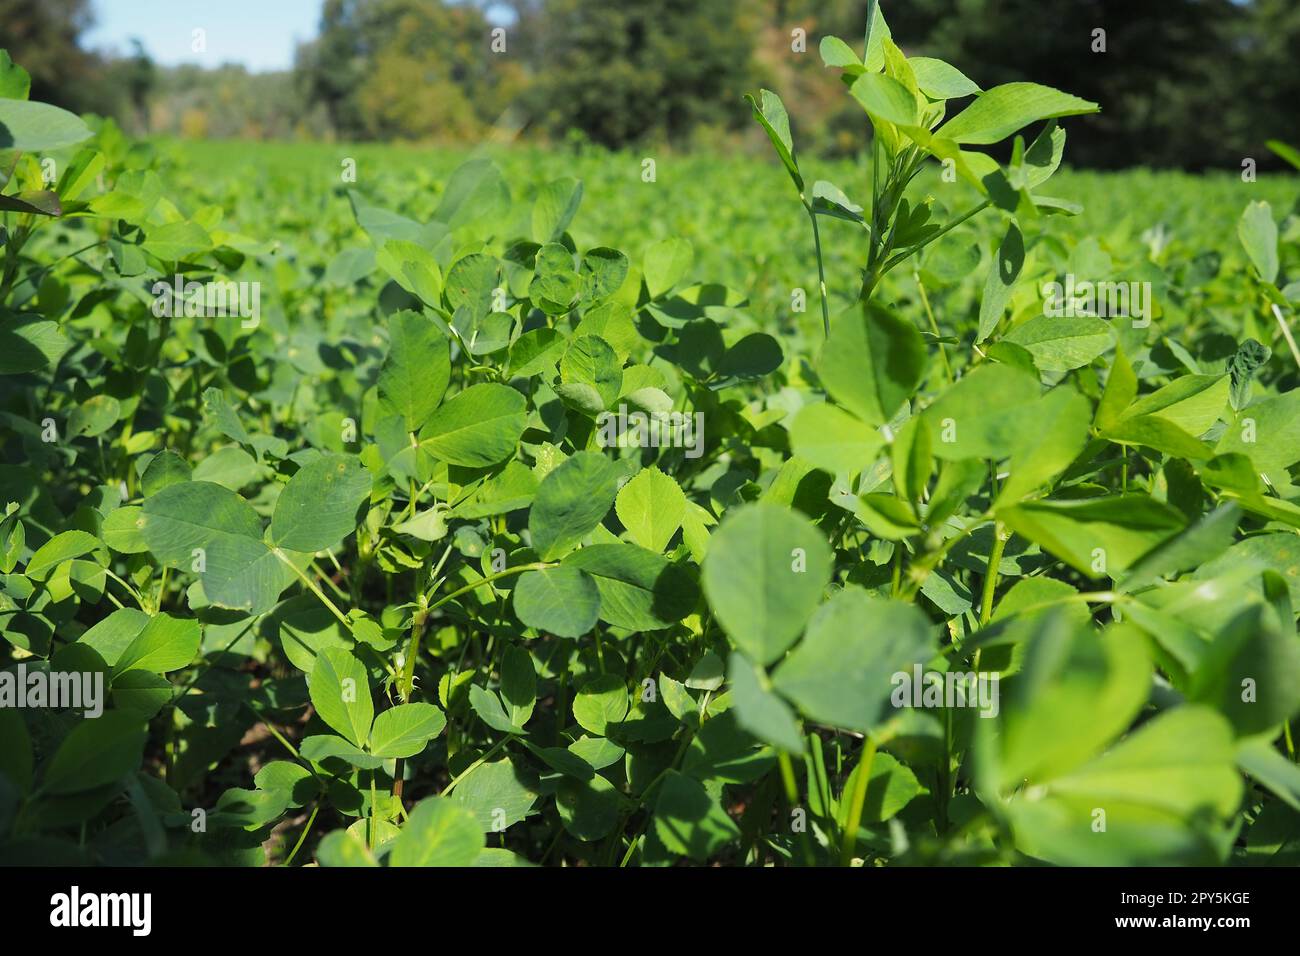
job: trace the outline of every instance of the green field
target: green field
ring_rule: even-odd
[[[666,155],[656,158],[656,183],[642,182],[643,154],[592,150],[571,152],[497,146],[480,151],[498,164],[517,202],[516,216],[525,223],[537,188],[565,176],[582,181],[585,199],[571,231],[580,248],[606,244],[635,255],[652,240],[685,237],[694,244],[698,278],[729,284],[745,292],[754,306],[746,311],[757,325],[791,320],[790,290],[816,287],[816,265],[806,220],[778,165],[765,155]],[[234,224],[256,223],[255,238],[302,242],[305,222],[319,230],[333,225],[328,242],[338,242],[355,225],[345,196],[349,188],[420,221],[435,211],[447,176],[475,152],[379,145],[173,142],[156,145],[169,164],[163,178],[199,201],[218,201]],[[1269,201],[1276,211],[1289,210],[1300,198],[1294,175],[1264,175],[1251,184],[1230,173],[1199,175],[1138,170],[1120,173],[1088,173],[1065,169],[1054,180],[1055,191],[1083,205],[1080,216],[1053,220],[1043,230],[1058,242],[1053,251],[1064,256],[1080,239],[1094,237],[1112,259],[1116,276],[1153,259],[1168,274],[1206,251],[1218,253],[1240,272],[1246,260],[1236,236],[1236,224],[1247,201]],[[827,228],[826,253],[831,300],[844,309],[856,298],[855,271],[860,269],[861,229],[835,222]],[[982,258],[967,288],[947,278],[940,291],[977,296],[987,270],[995,223],[979,221],[953,238],[953,244],[980,245]],[[853,196],[869,190],[869,161],[829,161],[815,164],[816,176],[835,182]],[[917,191],[957,208],[974,196],[964,184],[945,184],[933,172],[918,181]],[[1168,248],[1154,257],[1143,233],[1162,227]],[[341,182],[341,163],[344,158],[358,160],[356,185]],[[268,221],[262,191],[270,191],[273,217]],[[904,279],[896,294],[915,297]],[[242,191],[232,180],[249,183]]]
[[[127,141],[114,127],[0,98],[14,170],[4,189],[0,341],[0,863],[308,865],[1294,865],[1300,842],[1300,779],[1291,725],[1300,708],[1300,395],[1293,325],[1300,245],[1297,177],[1071,172],[1064,128],[1096,106],[1051,90],[985,91],[945,126],[941,106],[960,81],[877,38],[865,60],[830,49],[875,128],[877,164],[792,157],[783,106],[769,93],[755,106],[777,154],[643,154],[491,147],[473,153],[374,145]],[[19,702],[18,670],[40,683],[68,674],[105,690],[98,703]],[[976,148],[1026,134],[996,160]]]

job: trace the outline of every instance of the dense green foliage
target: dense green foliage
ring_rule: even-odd
[[[0,324],[0,674],[102,674],[107,709],[0,706],[0,861],[334,865],[1146,863],[1291,863],[1300,835],[1300,777],[1288,722],[1300,711],[1298,362],[1288,341],[1300,244],[1294,181],[1062,173],[1066,126],[1096,104],[1042,86],[974,87],[941,61],[905,58],[877,17],[863,47],[828,39],[820,51],[875,129],[873,162],[816,165],[800,155],[779,96],[760,90],[752,105],[777,159],[665,158],[649,177],[639,155],[507,153],[469,158],[388,148],[148,146],[26,99],[26,75],[0,57],[0,149],[7,149]],[[1047,283],[1149,282],[1149,310],[1107,315],[1080,293],[1056,316],[1043,300]],[[169,297],[178,277],[199,284],[256,282],[258,309],[230,288],[225,315],[199,314]],[[898,685],[919,672],[997,677],[979,707]],[[611,412],[657,440],[610,430]],[[1008,144],[1004,165],[981,148]]]
[[[724,0],[668,0],[653,5],[626,3],[593,3],[588,0],[552,0],[536,23],[533,62],[543,65],[529,94],[529,112],[543,128],[559,132],[578,129],[596,143],[614,147],[642,141],[683,141],[700,125],[735,126],[744,119],[741,97],[718,93],[745,89],[752,78],[753,19],[742,16],[743,6]]]
[[[1133,167],[1234,168],[1247,156],[1266,162],[1265,139],[1293,126],[1287,120],[1299,89],[1295,72],[1286,66],[1300,47],[1300,12],[1286,0],[1076,0],[1052,4],[1029,0],[911,0],[890,7],[891,21],[910,52],[926,53],[956,63],[984,63],[986,83],[1001,83],[1027,79],[1064,88],[1103,105],[1105,113],[1072,128],[1071,162],[1101,168]]]

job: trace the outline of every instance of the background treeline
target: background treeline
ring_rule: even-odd
[[[867,0],[370,0],[323,0],[318,37],[299,48],[292,72],[253,74],[238,66],[159,68],[138,47],[113,57],[83,50],[78,41],[92,18],[90,0],[0,0],[0,41],[33,75],[33,95],[75,109],[112,115],[131,132],[206,137],[477,142],[486,137],[589,142],[614,148],[644,144],[725,147],[753,132],[741,93],[764,85],[779,90],[796,115],[801,148],[833,155],[856,151],[864,140],[865,117],[840,95],[817,53],[818,39],[832,33],[860,44]],[[1133,166],[1237,167],[1247,155],[1269,165],[1265,139],[1300,139],[1300,4],[1286,0],[885,0],[895,37],[910,53],[942,57],[993,84],[1030,78],[1103,103],[1102,115],[1071,122],[1071,162],[1102,168]],[[491,51],[491,30],[505,27],[505,52]]]

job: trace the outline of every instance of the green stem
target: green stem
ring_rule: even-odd
[[[877,747],[876,741],[868,734],[857,769],[841,842],[841,866],[850,866],[856,850],[857,834],[863,811],[870,777],[870,773]]]
[[[318,814],[320,805],[318,800],[313,806],[313,808],[304,828],[291,852],[285,862],[283,866],[291,866],[293,861],[308,835]]]
[[[879,275],[883,275],[908,258],[924,250],[925,248],[991,205],[991,200],[987,200],[945,225],[939,231],[922,242],[902,250],[887,261],[879,271]]]
[[[411,637],[408,643],[397,683],[397,690],[402,703],[409,703],[413,693],[415,669],[420,650],[422,636],[427,622],[428,610],[422,606],[413,616]],[[396,758],[392,786],[392,795],[399,800],[402,798],[404,785],[403,779],[404,763],[403,758]],[[419,595],[422,605],[425,600],[424,595]]]
[[[923,306],[931,329],[937,339],[942,338],[936,321],[923,283],[921,279],[919,271],[914,271],[913,276],[918,288]],[[950,386],[954,383],[954,378],[947,354],[945,345],[940,340],[939,347],[947,381]]]
[[[879,137],[873,129],[871,153],[871,170],[872,188],[871,217],[867,264],[864,274],[864,282],[858,298],[865,303],[876,282],[875,274],[876,264],[881,251],[881,213],[882,193],[880,182],[881,155]]]
[[[351,623],[346,616],[330,599],[311,578],[300,569],[279,549],[275,548],[273,552],[282,562],[288,566],[303,583],[334,615],[344,626],[351,634]]]
[[[455,787],[508,743],[515,739],[515,735],[511,734],[505,737],[472,763],[460,774],[451,780],[447,787],[442,791],[441,796],[448,796]]]
[[[344,592],[341,587],[332,580],[319,566],[314,559],[310,566],[312,570],[322,582],[329,586],[329,587],[338,598],[342,600],[350,600],[350,595]]]
[[[31,232],[31,226],[27,223],[32,217],[28,214],[22,214],[18,218],[15,230],[11,233],[6,245],[6,260],[3,274],[0,278],[0,305],[8,296],[18,269],[19,255]]]
[[[162,572],[156,600],[154,608],[155,613],[160,612],[166,597],[166,592],[170,568],[164,565]]]
[[[452,600],[481,586],[499,580],[503,578],[533,570],[539,570],[554,567],[555,563],[539,562],[505,570],[464,586],[439,599],[429,606],[429,611],[435,610]]]
[[[790,755],[782,749],[778,754],[778,763],[786,797],[792,807],[797,806],[799,802],[799,796],[797,784]]]
[[[828,338],[830,334],[829,309],[827,298],[827,289],[824,271],[824,266],[817,215],[811,203],[804,203],[811,221],[818,269],[819,285],[819,291],[824,328],[824,334]]]
[[[636,804],[647,807],[651,795],[670,771],[678,767],[696,733],[695,731],[689,731],[683,734],[677,751],[670,765],[662,770],[642,791]],[[619,864],[620,868],[626,867],[649,824],[649,814],[640,824]],[[630,812],[623,814],[615,831],[619,835],[631,814]],[[707,707],[708,694],[703,700]],[[700,713],[703,720],[703,706]]]
[[[230,652],[234,645],[244,637],[257,619],[251,617],[243,628],[215,655],[207,654],[203,666],[195,672],[187,684],[174,694],[172,698],[164,707],[172,708],[178,705],[181,701],[206,673],[214,666],[213,661],[225,654]]]
[[[620,868],[625,868],[630,861],[632,856],[644,833],[644,826],[638,830],[630,843],[625,854],[621,859],[619,865]]]
[[[251,703],[244,701],[244,706],[248,708],[254,715],[267,729],[275,739],[279,742],[297,759],[302,759],[298,749],[291,743],[275,728],[273,724],[262,715]]]
[[[936,801],[938,812],[937,826],[942,834],[949,829],[949,803],[954,794],[954,782],[952,778],[952,753],[953,749],[952,710],[944,707],[943,714],[944,737],[943,754],[938,772],[939,786]],[[973,666],[978,670],[979,649],[975,652],[976,662]]]
[[[23,277],[23,283],[35,283],[37,279],[66,261],[105,243],[109,240],[100,240],[67,254],[59,258],[47,265]]]
[[[1275,302],[1271,307],[1271,311],[1275,317],[1290,350],[1292,356],[1298,368],[1300,368],[1300,351],[1288,325],[1278,305]]]
[[[412,626],[412,633],[408,644],[398,685],[398,693],[404,703],[409,702],[413,689],[415,663],[420,651],[422,636],[426,626],[428,611],[421,609],[414,614]]]
[[[147,610],[147,606],[141,595],[127,582],[117,575],[111,569],[105,568],[103,570],[106,576],[121,585],[131,596],[142,610]]]
[[[783,786],[790,811],[800,807],[798,784],[790,755],[782,749],[778,754],[778,763]],[[805,829],[797,839],[803,854],[805,866],[812,867],[816,866],[816,860],[808,833]],[[811,788],[811,779],[808,784]]]
[[[1011,535],[1000,521],[994,524],[994,540],[983,583],[980,618],[981,626],[988,624],[992,613],[994,598],[999,576],[999,568],[1006,545]]]
[[[370,773],[370,788],[371,802],[369,824],[369,847],[372,852],[376,848],[377,828],[377,798],[376,775],[373,769]]]
[[[565,832],[564,827],[560,826],[555,828],[556,832],[554,837],[538,863],[539,866],[544,866],[558,845]]]
[[[931,572],[942,563],[948,552],[958,543],[990,520],[988,514],[978,518],[968,527],[944,541],[941,545],[918,562],[909,566],[908,581],[901,590],[900,598],[909,601],[913,599]]]

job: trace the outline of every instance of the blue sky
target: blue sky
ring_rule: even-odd
[[[131,38],[138,38],[152,59],[163,65],[193,64],[212,68],[228,62],[241,63],[253,71],[290,70],[297,44],[316,37],[323,0],[91,0],[96,22],[82,37],[83,46],[126,54],[132,52]],[[492,22],[511,22],[508,8],[487,7],[486,14]],[[206,30],[206,53],[192,51],[194,29]]]
[[[296,44],[316,36],[322,0],[92,0],[96,24],[83,35],[83,44],[91,48],[114,49],[123,54],[130,52],[130,38],[138,37],[151,57],[160,64],[171,65],[186,63],[214,67],[226,62],[242,63],[253,71],[290,69]],[[193,31],[200,28],[206,31],[206,53],[192,52]]]

